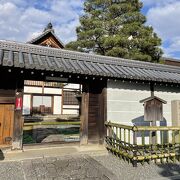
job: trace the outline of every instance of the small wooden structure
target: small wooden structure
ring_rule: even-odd
[[[144,121],[147,121],[154,122],[153,125],[155,125],[155,121],[162,121],[163,119],[163,104],[166,104],[167,102],[163,100],[162,99],[155,96],[150,96],[152,97],[149,97],[140,101],[140,103],[144,103]]]

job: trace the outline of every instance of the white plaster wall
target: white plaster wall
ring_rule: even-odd
[[[61,95],[62,93],[62,89],[58,88],[44,88],[44,93],[47,94],[52,94]]]
[[[30,95],[24,95],[23,98],[23,115],[29,115],[30,113],[30,109],[31,103],[30,105],[31,101],[30,103],[31,97]]]
[[[142,103],[139,103],[139,101],[150,96],[151,92],[148,84],[144,84],[124,82],[124,83],[120,81],[115,82],[113,81],[109,81],[107,87],[107,120],[112,122],[133,125],[134,122],[137,125],[145,125],[143,114],[144,114],[144,108]],[[165,120],[163,123],[166,121],[167,125],[169,125],[170,126],[172,122],[171,117],[171,101],[174,100],[180,100],[180,89],[173,87],[159,86],[155,86],[155,95],[167,101],[167,104],[163,105],[163,112]]]
[[[75,109],[79,109],[79,105],[63,105],[63,108],[68,108]]]
[[[158,98],[159,97],[164,100],[167,101],[167,104],[163,105],[163,111],[164,117],[167,121],[167,125],[170,126],[172,125],[172,121],[171,106],[171,102],[174,100],[180,100],[180,88],[178,87],[170,87],[172,86],[168,87],[164,86],[164,87],[157,85],[155,87],[155,94]]]
[[[63,105],[63,114],[67,114],[78,115],[79,113],[79,105]]]
[[[71,83],[67,84],[65,87],[64,85],[64,89],[72,89],[70,88],[75,89],[79,89],[80,85],[78,84],[69,84]]]
[[[150,96],[149,86],[147,85],[138,85],[133,83],[129,84],[130,83],[124,82],[124,83],[119,81],[115,82],[113,81],[109,81],[107,87],[107,120],[113,122],[119,123],[132,125],[132,120],[138,118],[142,118],[144,111],[143,105],[138,102],[141,100],[145,98]]]
[[[40,87],[36,87],[24,86],[24,93],[42,93],[42,88]]]
[[[61,96],[54,96],[54,105],[53,114],[61,114],[62,98]]]
[[[66,115],[70,114],[71,115],[78,115],[79,111],[80,110],[72,109],[63,109],[63,114]]]

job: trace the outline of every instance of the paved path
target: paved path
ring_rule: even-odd
[[[10,162],[1,162],[0,165],[0,179],[3,180],[117,180],[117,178],[114,174],[104,167],[93,158],[87,155],[82,155],[78,156],[76,155],[75,157],[69,156],[63,157],[59,157],[40,158],[32,160],[25,160]]]
[[[180,163],[172,164],[165,164],[157,165],[152,163],[143,165],[139,164],[137,168],[132,167],[132,164],[129,164],[111,154],[109,154],[100,147],[91,147],[80,149],[82,148],[69,146],[70,147],[54,147],[54,148],[26,150],[25,152],[13,153],[5,154],[5,160],[0,161],[0,180],[149,180],[157,180],[180,179]]]

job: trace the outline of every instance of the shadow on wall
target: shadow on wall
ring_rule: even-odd
[[[139,116],[141,117],[138,117],[134,119],[132,119],[132,121],[133,125],[138,126],[150,126],[150,122],[146,121],[144,121],[144,116]],[[162,122],[161,120],[160,122],[160,126],[167,126],[167,121],[164,117]]]
[[[4,160],[4,158],[5,158],[3,153],[1,149],[0,150],[0,160]]]
[[[138,117],[132,120],[133,125],[136,126],[151,126],[150,122],[146,121],[144,121],[144,116],[139,116],[141,117]],[[167,132],[161,132],[160,136],[162,136],[165,143],[166,141],[167,143]],[[160,122],[160,126],[167,126],[167,121],[164,117],[162,122],[161,120]],[[145,131],[145,137],[149,137],[151,132],[149,131]],[[137,137],[142,137],[142,132],[138,132],[137,135]]]

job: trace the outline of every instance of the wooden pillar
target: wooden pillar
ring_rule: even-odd
[[[93,81],[83,85],[83,89],[81,107],[81,119],[80,140],[80,144],[86,144],[90,143],[97,144],[101,144],[104,142],[105,128],[104,122],[106,121],[106,116],[107,112],[106,105],[106,81]]]
[[[152,141],[151,143],[155,145],[156,143],[156,137],[157,139],[156,134],[156,132],[154,131],[149,132],[151,133]],[[151,97],[155,96],[154,95],[154,83],[152,82],[150,83]],[[151,122],[150,123],[151,126],[156,126],[156,119],[155,119]]]
[[[89,106],[89,85],[87,84],[83,84],[82,94],[81,107],[81,114],[80,119],[81,123],[80,132],[80,145],[84,145],[88,144],[88,122]]]
[[[106,119],[107,121],[107,92],[106,83],[102,86],[102,90],[100,94],[99,95],[99,104],[100,102],[99,109],[99,118],[98,122],[100,123],[98,123],[99,129],[99,144],[103,144],[104,143],[104,139],[106,131],[105,124],[104,126]]]
[[[23,131],[23,121],[22,112],[22,108],[18,108],[18,110],[15,106],[14,121],[13,137],[12,148],[14,150],[22,149]],[[23,93],[24,81],[22,80],[18,80],[16,86],[15,95],[15,99],[20,98],[21,98],[21,99],[23,103]]]
[[[151,97],[155,96],[154,95],[154,83],[152,81],[150,84]]]

